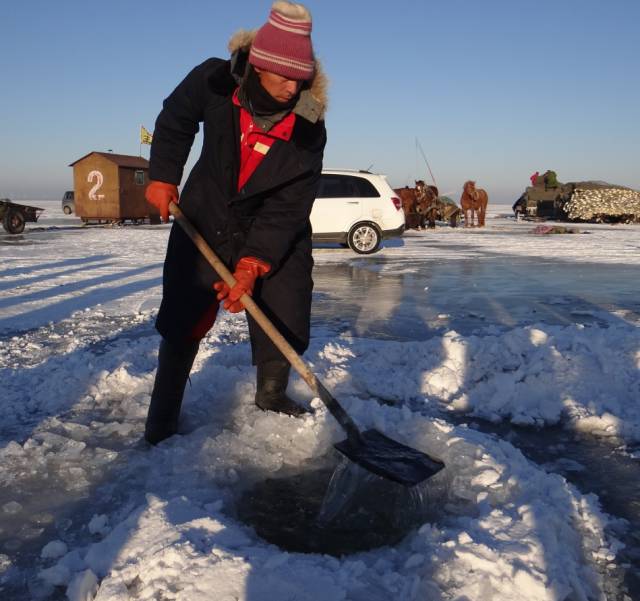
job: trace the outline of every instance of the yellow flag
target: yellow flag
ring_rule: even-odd
[[[141,126],[140,133],[140,143],[142,144],[146,144],[151,145],[153,136],[144,126]]]

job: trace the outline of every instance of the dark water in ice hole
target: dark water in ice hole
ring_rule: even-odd
[[[407,487],[372,474],[335,453],[339,463],[290,476],[268,479],[247,490],[239,500],[236,509],[239,518],[254,527],[256,533],[264,539],[289,551],[327,554],[339,557],[384,546],[396,544],[422,524],[439,519],[447,495],[449,473],[442,471],[423,483],[412,487]]]
[[[258,536],[283,549],[293,552],[330,554],[338,557],[400,543],[403,539],[426,523],[439,523],[446,519],[448,512],[447,497],[450,474],[445,470],[419,486],[410,489],[367,473],[344,460],[335,468],[327,467],[285,477],[266,479],[245,492],[236,505],[237,517],[254,528]],[[597,493],[606,513],[628,520],[628,527],[614,535],[627,546],[617,553],[614,569],[605,570],[604,591],[608,601],[640,600],[640,461],[621,451],[622,443],[573,434],[559,427],[535,429],[475,420],[469,426],[493,437],[507,440],[522,451],[524,455],[550,472],[559,473],[584,493]],[[467,418],[461,417],[454,420],[460,424],[468,424]]]

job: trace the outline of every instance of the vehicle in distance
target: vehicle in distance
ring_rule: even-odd
[[[72,214],[75,210],[74,191],[66,191],[63,196],[62,201],[62,209],[65,214],[68,215]]]
[[[0,221],[6,231],[10,234],[20,234],[24,231],[26,222],[37,222],[40,215],[44,210],[43,208],[18,203],[14,203],[8,198],[0,199]]]
[[[387,182],[385,176],[364,171],[325,169],[321,174],[319,188],[310,217],[314,242],[337,243],[350,248],[358,254],[370,254],[376,252],[384,239],[401,236],[405,228],[405,219],[400,200]]]

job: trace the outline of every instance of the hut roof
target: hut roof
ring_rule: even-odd
[[[142,157],[137,156],[116,154],[108,152],[102,152],[92,151],[70,164],[69,166],[73,166],[80,161],[93,154],[99,155],[116,164],[121,167],[143,169],[149,168],[149,161]]]

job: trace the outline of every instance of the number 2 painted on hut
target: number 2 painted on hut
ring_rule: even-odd
[[[98,190],[102,187],[104,180],[103,176],[101,172],[97,170],[92,170],[88,175],[87,181],[91,182],[95,179],[97,180],[95,184],[89,192],[89,199],[94,201],[103,199],[105,194],[96,194]]]

